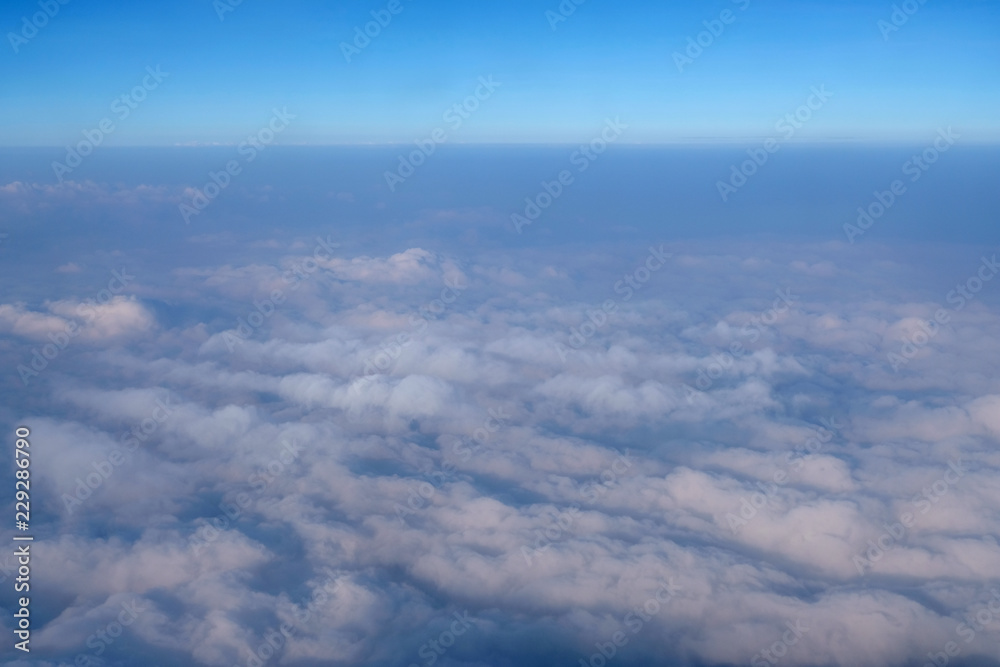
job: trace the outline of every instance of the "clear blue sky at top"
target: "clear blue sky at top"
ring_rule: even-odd
[[[992,0],[928,0],[886,41],[877,22],[890,20],[894,3],[869,0],[778,1],[746,0],[690,3],[586,1],[553,30],[545,12],[558,11],[559,1],[486,3],[400,0],[403,10],[348,64],[339,47],[389,2],[344,3],[243,1],[220,20],[212,0],[179,0],[166,3],[118,3],[71,0],[15,54],[7,34],[21,31],[22,18],[40,11],[38,1],[5,0],[0,19],[5,38],[0,53],[0,145],[68,145],[111,113],[111,101],[140,83],[149,65],[171,74],[107,139],[108,145],[232,144],[266,124],[275,106],[298,116],[279,141],[298,144],[401,143],[427,136],[437,126],[447,129],[450,142],[579,142],[593,137],[607,118],[619,117],[630,126],[622,141],[640,143],[740,139],[774,135],[776,121],[806,101],[812,86],[824,85],[834,95],[795,136],[804,140],[923,141],[940,126],[955,126],[967,141],[1000,141],[1000,4]],[[458,130],[443,122],[444,111],[476,90],[478,77],[491,75],[502,86]],[[725,9],[737,18],[681,73],[672,57]]]

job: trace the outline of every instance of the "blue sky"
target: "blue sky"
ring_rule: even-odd
[[[572,143],[589,137],[608,117],[619,116],[631,125],[627,143],[735,140],[773,135],[775,122],[805,102],[811,86],[825,85],[834,95],[796,135],[797,140],[919,141],[940,126],[962,127],[967,141],[996,142],[1000,137],[1000,72],[1000,9],[995,2],[929,0],[885,39],[878,21],[891,21],[894,4],[880,1],[814,2],[715,1],[706,3],[608,2],[589,0],[553,28],[545,12],[558,12],[559,2],[467,3],[399,0],[402,9],[371,43],[347,63],[340,46],[388,2],[349,3],[287,2],[279,5],[248,0],[220,15],[210,0],[121,5],[107,2],[71,0],[32,37],[14,48],[9,34],[22,31],[22,18],[40,11],[37,2],[5,2],[0,21],[5,37],[0,60],[0,145],[66,145],[110,115],[112,101],[141,82],[147,66],[159,66],[170,75],[108,139],[108,145],[233,144],[265,123],[274,107],[286,107],[299,118],[280,141],[295,144],[407,143],[443,126],[442,113],[474,92],[479,77],[491,75],[502,85],[448,140],[473,143]],[[680,72],[672,56],[728,9],[734,19]]]

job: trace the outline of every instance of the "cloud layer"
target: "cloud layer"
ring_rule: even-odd
[[[25,417],[38,451],[33,470],[45,533],[36,555],[39,664],[68,665],[80,654],[97,664],[220,665],[602,665],[917,665],[942,652],[954,663],[997,655],[1000,644],[1000,455],[1000,323],[990,282],[960,308],[947,302],[950,281],[899,289],[916,259],[838,244],[649,244],[578,252],[467,253],[406,246],[384,255],[316,256],[309,238],[264,262],[185,265],[79,315],[86,294],[62,294],[40,304],[0,303],[5,360],[14,360],[77,321],[80,340],[26,385],[48,402]],[[976,273],[981,254],[952,249],[956,280]],[[136,613],[117,639],[106,633],[127,607]],[[927,334],[927,322],[945,307],[950,320]],[[646,261],[657,251],[671,255],[654,271]]]

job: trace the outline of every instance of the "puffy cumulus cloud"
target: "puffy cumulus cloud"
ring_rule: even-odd
[[[0,324],[6,333],[11,333],[21,336],[37,338],[42,338],[48,333],[64,330],[67,324],[66,319],[49,314],[28,310],[24,304],[0,304]]]
[[[84,301],[66,300],[47,302],[45,306],[48,312],[31,310],[23,303],[0,304],[0,331],[36,340],[51,340],[53,336],[58,337],[68,336],[82,341],[99,342],[109,339],[140,335],[148,332],[156,326],[155,315],[134,296],[117,295],[113,296],[108,292],[108,298],[100,300],[88,299]]]
[[[80,304],[69,301],[54,302],[48,306],[53,312],[67,318],[82,317],[84,325],[80,335],[87,339],[99,339],[146,333],[155,326],[155,317],[136,297],[119,295],[104,303],[95,302]]]
[[[453,262],[439,258],[436,254],[420,248],[411,248],[384,258],[362,256],[348,259],[334,257],[322,260],[320,264],[342,280],[368,283],[405,284],[417,283],[431,280],[438,276],[458,282],[465,282],[463,273]]]
[[[677,243],[672,258],[653,274],[636,273],[648,249],[610,247],[573,254],[556,250],[458,256],[423,249],[316,260],[317,275],[294,283],[282,279],[311,242],[266,244],[276,259],[219,257],[214,265],[171,265],[161,297],[204,317],[157,318],[143,301],[116,296],[85,322],[74,300],[49,301],[41,311],[13,302],[0,307],[4,347],[39,340],[73,320],[100,354],[68,358],[41,401],[25,402],[17,421],[31,425],[39,545],[32,575],[38,660],[64,666],[81,654],[96,664],[315,665],[919,665],[948,650],[950,664],[999,664],[1000,592],[1000,452],[1000,316],[987,294],[960,310],[895,368],[889,357],[947,302],[948,281],[905,290],[896,286],[912,262],[902,249],[894,262],[876,261],[886,250],[823,246]],[[110,644],[99,638],[126,605],[141,610]],[[285,297],[271,309],[257,307],[277,289]]]

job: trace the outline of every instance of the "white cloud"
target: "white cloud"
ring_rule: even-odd
[[[747,664],[798,620],[810,628],[784,659],[788,665],[900,665],[917,663],[952,639],[964,609],[986,599],[986,583],[1000,579],[1000,492],[993,481],[1000,470],[1000,357],[992,333],[1000,330],[1000,316],[986,305],[965,310],[913,363],[894,373],[884,356],[938,295],[897,293],[874,265],[844,255],[844,248],[750,248],[742,255],[689,245],[649,284],[563,360],[558,351],[634,260],[591,272],[588,256],[451,259],[424,249],[327,261],[324,268],[349,285],[317,282],[291,297],[261,329],[231,352],[222,337],[263,291],[279,285],[285,259],[174,268],[175,300],[223,305],[195,324],[160,323],[138,299],[115,297],[85,322],[74,299],[53,300],[37,311],[17,302],[0,306],[0,327],[12,340],[38,341],[73,320],[101,354],[68,362],[48,399],[57,413],[32,419],[46,454],[32,470],[56,535],[38,561],[38,578],[55,592],[57,612],[37,636],[70,656],[124,595],[140,596],[150,607],[129,637],[155,659],[231,667],[283,622],[299,625],[275,664],[300,665],[338,655],[344,664],[420,664],[419,648],[447,629],[453,614],[468,611],[474,626],[440,664],[514,664],[542,639],[560,664],[587,658],[664,582],[673,579],[682,588],[615,659],[620,664]],[[122,444],[122,434],[149,419],[157,400],[169,400],[172,415],[71,515],[60,496]],[[416,328],[411,318],[454,277],[473,280],[460,299]],[[861,574],[854,563],[906,511],[916,522]],[[801,298],[752,337],[742,327],[772,307],[775,290],[789,284]],[[295,621],[330,571],[341,586],[311,610],[311,621]],[[362,378],[366,362],[402,333],[409,335],[379,372]],[[997,632],[983,632],[976,639],[981,654],[1000,650]],[[191,545],[214,522],[223,526],[203,550]],[[294,460],[282,461],[284,441],[296,442]],[[954,460],[964,473],[940,486]],[[745,350],[720,363],[735,341]],[[692,393],[701,370],[711,382]]]

